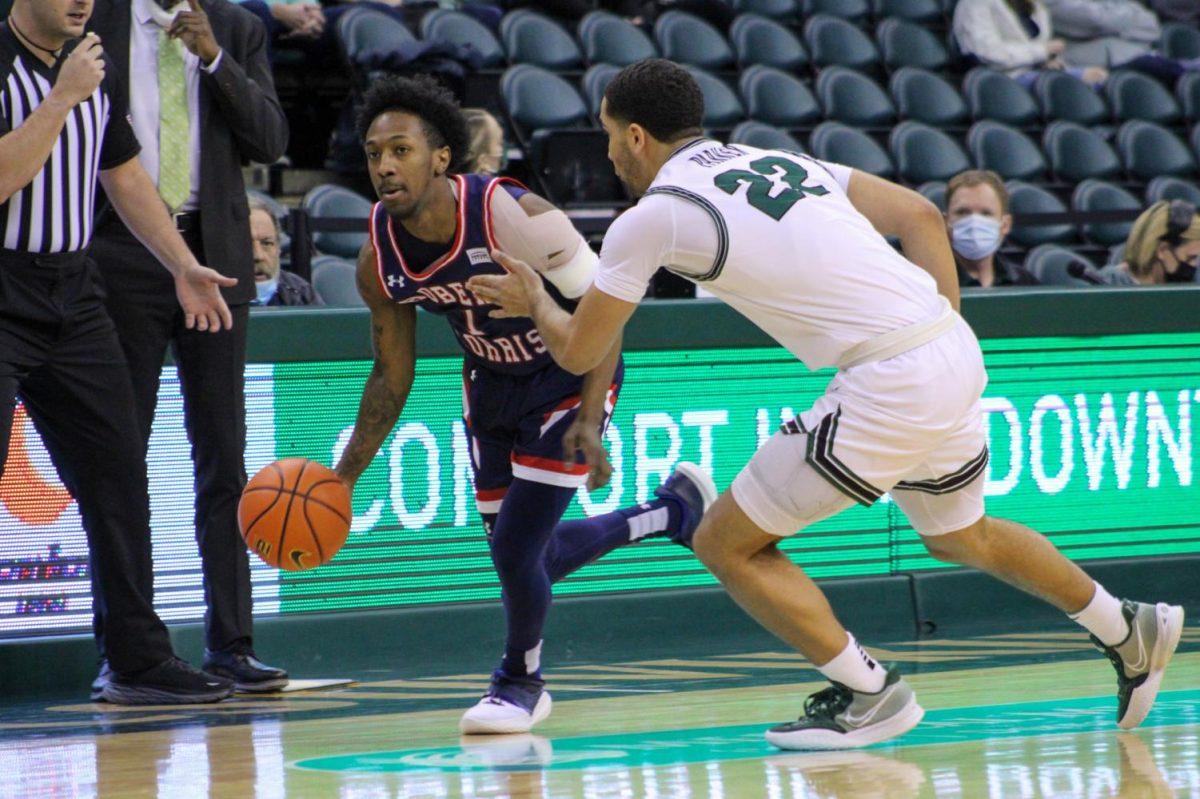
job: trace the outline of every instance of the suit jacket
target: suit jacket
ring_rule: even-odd
[[[236,286],[223,291],[229,304],[245,304],[256,296],[247,199],[241,168],[246,160],[271,164],[284,154],[288,136],[287,121],[276,95],[267,55],[267,34],[261,21],[249,12],[226,0],[200,0],[216,39],[224,53],[215,73],[200,72],[200,170],[199,207],[205,264],[239,281]],[[121,88],[128,100],[132,14],[130,0],[97,0],[89,27],[100,36],[104,47],[119,71]],[[124,232],[122,223],[105,201],[97,226],[97,237]]]

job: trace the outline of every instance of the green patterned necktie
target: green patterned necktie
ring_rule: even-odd
[[[182,42],[168,38],[165,30],[160,30],[158,37],[157,72],[159,92],[159,161],[158,192],[171,212],[176,212],[190,197],[190,163],[191,151],[187,81]]]

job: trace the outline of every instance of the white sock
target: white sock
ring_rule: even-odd
[[[877,693],[885,686],[886,676],[884,669],[860,647],[852,634],[847,633],[849,639],[846,647],[840,654],[818,669],[823,675],[832,681],[843,684],[860,693]]]
[[[1113,646],[1125,640],[1129,634],[1129,626],[1122,613],[1120,601],[1108,593],[1099,583],[1095,583],[1095,592],[1093,598],[1079,613],[1068,616],[1073,620],[1085,628],[1107,646]]]
[[[654,508],[648,503],[644,503],[637,509],[643,511],[627,518],[630,541],[637,541],[649,535],[666,531],[669,526],[669,510],[665,506]]]

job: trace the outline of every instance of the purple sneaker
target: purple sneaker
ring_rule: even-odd
[[[715,484],[710,476],[696,464],[688,462],[679,462],[672,473],[653,493],[658,497],[675,503],[679,510],[677,528],[666,531],[665,535],[672,541],[687,548],[692,549],[692,538],[704,513],[716,501],[718,494]]]

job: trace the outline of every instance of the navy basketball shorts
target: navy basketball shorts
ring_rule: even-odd
[[[478,511],[484,514],[498,514],[503,499],[514,477],[545,484],[574,489],[587,483],[588,468],[581,455],[564,453],[561,439],[579,414],[584,377],[571,374],[553,363],[529,375],[511,375],[496,372],[466,360],[463,375],[463,414],[474,475]],[[608,426],[622,384],[624,367],[623,362],[618,365],[606,396],[601,433]]]

